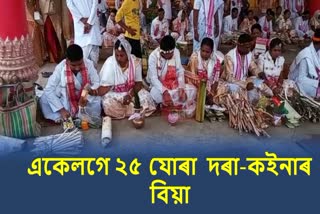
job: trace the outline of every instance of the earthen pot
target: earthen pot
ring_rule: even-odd
[[[141,117],[142,118],[137,119],[133,119],[132,122],[133,126],[137,129],[139,129],[143,128],[145,123],[145,118],[143,113]],[[135,109],[135,113],[140,113],[142,110],[143,109]]]

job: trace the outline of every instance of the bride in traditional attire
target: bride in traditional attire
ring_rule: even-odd
[[[146,117],[150,115],[156,110],[156,107],[149,92],[143,89],[142,80],[142,71],[141,60],[131,54],[131,47],[128,41],[124,37],[120,36],[116,41],[113,55],[106,60],[101,70],[100,75],[101,84],[97,91],[97,94],[102,97],[103,108],[106,115],[116,119],[120,119],[131,116],[134,112],[133,98],[135,92],[138,93],[140,103]]]

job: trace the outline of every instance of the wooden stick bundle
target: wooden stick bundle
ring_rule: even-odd
[[[273,118],[272,115],[257,109],[253,108],[250,104],[247,97],[247,93],[244,91],[240,91],[242,92],[238,92],[231,94],[221,94],[216,97],[216,102],[226,108],[228,112],[229,118],[229,126],[239,131],[240,135],[244,132],[249,133],[254,133],[258,136],[269,136],[264,129],[268,127],[268,124],[272,122]]]
[[[294,96],[288,97],[288,100],[287,100],[292,107],[301,115],[303,120],[309,120],[313,122],[317,122],[320,121],[320,103],[309,97],[303,95],[296,91],[295,91],[293,95]]]

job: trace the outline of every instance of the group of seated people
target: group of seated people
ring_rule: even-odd
[[[280,38],[284,44],[288,44],[297,43],[306,39],[311,39],[314,33],[315,29],[319,27],[320,23],[319,14],[317,10],[311,19],[311,13],[307,10],[293,17],[291,10],[283,10],[281,6],[278,6],[274,11],[271,9],[267,9],[260,18],[255,14],[253,10],[241,10],[237,7],[232,7],[230,14],[225,14],[222,22],[221,37],[222,43],[226,43],[235,42],[240,34],[244,33],[252,34],[251,29],[253,25],[259,24],[262,31],[262,37],[268,39],[276,37]],[[159,45],[160,40],[166,35],[170,35],[174,37],[177,42],[184,41],[191,41],[193,38],[193,8],[189,6],[181,7],[176,17],[172,20],[166,19],[166,12],[163,8],[159,8],[157,16],[152,21],[149,29],[147,26],[144,13],[140,12],[142,36],[142,40],[151,40],[152,43]],[[104,37],[104,46],[112,47],[118,36],[125,32],[115,21],[116,9],[112,9],[110,13],[103,37]]]
[[[104,110],[104,114],[116,119],[121,119],[134,114],[133,98],[134,94],[138,94],[141,106],[147,117],[156,110],[157,106],[183,109],[192,117],[195,110],[197,95],[197,86],[185,82],[185,69],[181,63],[180,53],[176,46],[175,38],[166,34],[160,41],[160,46],[149,55],[148,70],[146,80],[149,84],[150,88],[145,88],[143,84],[141,60],[131,54],[131,47],[128,41],[122,36],[117,37],[113,54],[105,62],[99,74],[91,61],[84,59],[81,47],[75,44],[68,47],[66,54],[67,58],[57,65],[46,86],[40,100],[41,108],[45,118],[55,121],[60,121],[71,116],[75,118],[79,110],[79,103],[84,103],[89,114],[101,117],[101,105]],[[228,52],[225,56],[220,52],[214,50],[214,41],[210,38],[203,38],[200,50],[191,55],[187,69],[207,81],[207,104],[213,104],[213,97],[219,87],[226,87],[226,91],[244,90],[249,91],[264,84],[270,90],[265,90],[264,95],[270,97],[281,92],[282,80],[280,76],[283,70],[285,60],[281,55],[283,44],[282,39],[275,38],[271,40],[267,51],[256,58],[252,52],[254,40],[251,35],[244,33],[239,36],[236,47]],[[317,29],[312,38],[312,43],[298,54],[290,69],[289,78],[297,84],[301,92],[315,99],[320,99],[320,29]],[[88,90],[89,95],[84,102],[81,92],[88,84],[91,86]],[[262,84],[256,84],[256,79],[262,80]]]
[[[150,28],[150,32],[148,34],[144,16],[142,12],[141,16],[141,20],[140,20],[143,39],[148,39],[155,43],[159,45],[161,39],[165,36],[170,34],[174,37],[176,41],[181,41],[192,40],[192,32],[191,34],[192,29],[189,18],[190,11],[184,9],[180,10],[176,18],[171,22],[165,18],[165,10],[159,7],[157,16],[153,19]],[[116,39],[120,34],[124,34],[125,31],[116,23],[115,18],[117,11],[116,9],[111,9],[105,29],[103,34],[104,46],[109,47],[113,46]],[[148,36],[147,38],[146,33]]]
[[[110,12],[105,29],[104,30],[103,36],[104,46],[106,47],[113,46],[116,39],[120,34],[124,34],[125,32],[120,25],[116,23],[115,19],[117,11],[116,9],[111,9]]]
[[[91,61],[83,58],[83,52],[80,46],[74,44],[68,47],[66,56],[68,57],[57,65],[54,72],[50,77],[42,95],[40,101],[41,108],[45,118],[58,122],[69,117],[76,117],[79,110],[79,103],[86,103],[86,107],[88,114],[96,117],[101,115],[101,105],[105,114],[116,119],[121,119],[129,116],[134,113],[134,108],[133,101],[134,93],[138,94],[141,106],[146,116],[148,116],[156,110],[156,104],[161,104],[168,107],[178,107],[184,109],[195,108],[196,90],[194,86],[185,83],[184,74],[184,69],[180,60],[180,53],[175,47],[175,41],[172,36],[168,35],[160,41],[160,46],[152,52],[149,58],[149,70],[147,79],[150,84],[150,90],[143,89],[142,78],[142,70],[141,59],[137,58],[131,54],[131,47],[128,41],[122,36],[118,37],[114,47],[113,55],[108,58],[104,64],[99,74]],[[81,92],[89,83],[88,96],[85,101],[81,100]]]
[[[314,32],[317,27],[316,25],[319,19],[319,14],[316,12],[311,20],[310,17],[310,12],[306,10],[296,18],[292,19],[292,16],[290,10],[286,10],[282,11],[282,7],[278,6],[275,13],[271,8],[267,10],[265,15],[264,15],[259,18],[255,16],[253,10],[248,10],[241,21],[239,16],[239,12],[237,8],[233,8],[230,15],[224,17],[223,22],[223,28],[222,41],[226,43],[230,41],[242,33],[245,32],[251,34],[251,27],[256,24],[260,25],[262,30],[262,34],[263,38],[269,38],[279,37],[284,43],[289,44],[296,43],[300,40],[309,39],[313,36]]]

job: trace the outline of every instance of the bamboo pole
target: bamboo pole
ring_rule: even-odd
[[[202,80],[201,79],[200,84],[198,91],[197,99],[196,114],[196,121],[201,122],[205,121],[204,120],[205,112],[205,108],[206,90],[206,80]]]

